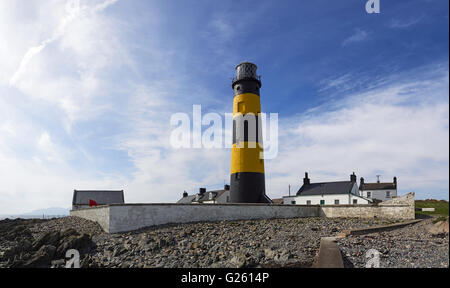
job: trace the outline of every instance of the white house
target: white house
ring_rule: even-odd
[[[360,186],[359,188],[360,192],[360,196],[371,199],[381,201],[385,201],[397,197],[397,179],[395,176],[392,183],[388,182],[381,183],[378,178],[377,183],[365,183],[363,178],[360,179]]]
[[[287,196],[283,197],[283,204],[314,205],[344,205],[367,204],[372,203],[372,200],[359,195],[356,175],[353,173],[350,177],[350,181],[327,182],[317,183],[311,183],[306,172],[303,181],[303,185],[296,194],[295,196]]]
[[[225,185],[223,190],[216,190],[207,192],[205,188],[200,188],[199,193],[194,195],[190,195],[186,192],[183,193],[183,197],[176,203],[180,203],[199,204],[197,203],[209,204],[230,203],[230,185]]]

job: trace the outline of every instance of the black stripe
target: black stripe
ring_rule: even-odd
[[[260,94],[260,89],[261,85],[260,84],[257,80],[253,79],[242,79],[244,80],[239,80],[234,83],[233,84],[234,96],[236,96],[247,93],[251,93],[255,94],[259,96]]]
[[[269,199],[265,195],[265,176],[263,173],[247,172],[239,172],[231,175],[230,184],[230,203],[270,203]]]

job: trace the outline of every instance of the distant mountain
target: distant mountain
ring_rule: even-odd
[[[63,208],[59,207],[54,207],[50,208],[42,209],[32,211],[27,213],[21,214],[25,216],[29,216],[34,215],[32,216],[48,215],[63,216],[61,215],[68,216],[69,216],[70,209]]]

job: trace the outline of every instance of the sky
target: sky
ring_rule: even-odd
[[[364,0],[334,1],[319,0],[289,1],[206,1],[80,0],[78,6],[75,0],[1,0],[0,5],[0,214],[20,213],[47,207],[70,207],[74,189],[124,189],[126,202],[176,202],[184,191],[195,193],[200,187],[219,189],[229,182],[231,149],[175,149],[170,145],[171,117],[174,113],[192,114],[193,105],[202,105],[202,113],[231,113],[233,97],[231,82],[235,66],[243,61],[255,62],[262,77],[261,99],[262,113],[278,113],[279,145],[278,157],[265,161],[266,187],[268,197],[277,198],[288,194],[288,184],[294,192],[301,186],[304,172],[308,171],[312,182],[347,180],[352,172],[374,183],[377,174],[387,183],[397,176],[400,195],[414,190],[417,198],[449,199],[449,2],[445,0],[380,1],[380,14],[366,14]]]

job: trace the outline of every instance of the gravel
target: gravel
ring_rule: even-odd
[[[420,268],[449,267],[449,234],[445,233],[434,235],[427,230],[432,225],[433,219],[427,219],[419,223],[395,230],[385,232],[368,234],[367,235],[351,236],[337,240],[342,253],[345,266],[359,268],[365,267],[368,259],[373,258],[373,255],[366,259],[366,254],[369,249],[376,249],[379,253],[379,266],[382,268]]]

